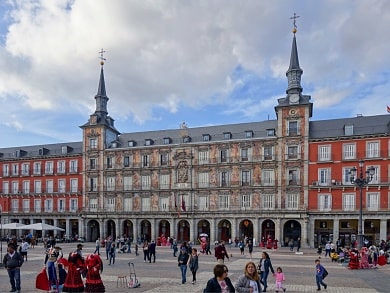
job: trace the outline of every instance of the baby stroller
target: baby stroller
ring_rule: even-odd
[[[136,276],[135,270],[134,263],[130,262],[128,263],[129,267],[129,270],[130,272],[128,286],[130,288],[136,288],[140,287],[141,284],[139,282]]]

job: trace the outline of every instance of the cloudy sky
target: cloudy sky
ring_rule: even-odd
[[[81,141],[81,130],[78,126],[84,124],[94,110],[100,69],[99,51],[102,47],[106,52],[104,69],[110,116],[115,119],[116,127],[121,133],[177,128],[184,120],[189,127],[258,121],[276,118],[274,110],[278,98],[284,97],[287,86],[286,71],[289,64],[293,24],[290,18],[296,12],[299,16],[297,37],[300,65],[304,72],[302,78],[303,94],[311,95],[314,106],[313,120],[385,114],[390,101],[390,39],[388,29],[390,25],[390,0],[346,0],[300,1],[278,0],[269,1],[245,0],[131,1],[127,0],[2,0],[0,6],[0,147],[19,146],[63,142]]]

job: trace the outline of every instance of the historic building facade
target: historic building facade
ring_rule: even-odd
[[[331,239],[343,238],[346,244],[357,232],[359,190],[348,182],[348,172],[361,159],[371,159],[370,164],[376,166],[376,179],[363,191],[370,206],[364,209],[366,232],[375,240],[389,238],[389,140],[388,136],[390,116],[363,117],[311,122],[313,108],[310,96],[304,95],[301,83],[302,70],[299,64],[296,38],[294,30],[289,68],[286,73],[288,84],[285,97],[279,99],[275,107],[276,119],[258,122],[191,128],[183,122],[177,129],[131,133],[122,133],[116,129],[107,109],[108,102],[102,62],[95,110],[82,127],[82,142],[73,144],[73,154],[60,154],[57,160],[78,160],[78,192],[32,194],[28,212],[15,212],[12,208],[21,197],[11,193],[9,187],[12,182],[4,174],[5,165],[12,169],[13,162],[22,160],[5,156],[19,148],[0,149],[0,162],[3,174],[0,180],[2,207],[8,222],[20,220],[19,216],[33,222],[41,220],[64,227],[69,234],[77,233],[90,241],[106,236],[154,239],[162,235],[175,237],[180,241],[196,241],[201,233],[207,233],[212,241],[247,237],[253,237],[257,241],[271,237],[284,245],[291,239],[301,239],[302,245],[314,246]],[[58,199],[65,196],[65,214],[36,214],[31,210],[36,198],[54,198],[53,207],[58,206]],[[40,158],[28,156],[32,165],[37,159],[50,160],[51,152]],[[78,210],[66,208],[76,197]],[[72,177],[65,176],[70,189]],[[31,182],[37,178],[30,174]],[[372,126],[362,130],[364,125]],[[19,202],[21,208],[25,203]]]

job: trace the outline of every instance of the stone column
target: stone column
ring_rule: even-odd
[[[379,241],[383,240],[387,241],[387,219],[381,219],[380,222],[380,239],[378,239]]]

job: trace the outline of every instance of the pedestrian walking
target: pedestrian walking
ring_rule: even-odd
[[[271,260],[267,252],[263,252],[262,255],[262,257],[260,261],[259,266],[261,278],[261,283],[262,283],[264,287],[263,292],[266,292],[268,285],[267,281],[269,273],[269,271],[271,271],[273,275],[275,273],[273,268]]]
[[[20,292],[21,288],[21,284],[20,269],[24,261],[22,256],[21,255],[17,250],[16,252],[16,248],[13,243],[9,243],[8,246],[8,251],[5,255],[3,259],[3,264],[6,269],[9,277],[9,279],[11,286],[11,291],[9,292]]]
[[[278,290],[283,290],[284,293],[286,290],[283,283],[285,280],[285,276],[283,272],[281,267],[277,267],[275,275],[275,291],[278,292],[280,291]]]
[[[239,243],[240,254],[243,255],[244,255],[244,251],[245,247],[244,242],[241,240]]]
[[[193,248],[190,256],[187,263],[189,268],[192,273],[193,278],[192,279],[192,284],[195,284],[196,282],[196,275],[197,271],[199,268],[199,257],[200,253],[198,252],[196,248]]]
[[[149,262],[149,245],[147,241],[144,241],[143,248],[144,257],[144,261],[145,263],[148,259]]]
[[[252,259],[253,245],[254,247],[252,240],[249,240],[248,243],[248,250],[251,261]]]
[[[116,251],[116,247],[115,242],[112,242],[111,244],[109,261],[109,265],[110,265],[112,264],[110,263],[115,264]]]
[[[177,257],[177,255],[176,255],[178,251],[178,247],[176,239],[175,238],[172,246],[173,252],[173,257]]]
[[[229,261],[229,257],[224,244],[224,241],[223,241],[215,247],[215,256],[217,260],[218,263],[223,264],[224,262],[225,256]]]
[[[299,252],[301,247],[301,240],[299,237],[297,240],[297,252]]]
[[[152,258],[153,256],[153,263],[155,263],[156,255],[156,244],[154,240],[153,239],[149,245],[148,250],[149,256],[148,254],[149,263],[151,263],[152,262]]]
[[[321,285],[325,288],[323,289],[327,289],[327,284],[323,282],[324,277],[326,277],[327,273],[326,269],[322,266],[319,259],[317,259],[315,260],[316,268],[315,266],[316,272],[316,277],[317,291],[320,291],[321,289]]]
[[[20,247],[20,252],[24,260],[27,261],[28,252],[29,246],[30,246],[28,242],[23,239]]]
[[[96,254],[100,255],[100,239],[99,236],[95,242],[95,249],[94,254]]]
[[[182,284],[185,284],[186,282],[187,264],[189,259],[189,255],[186,248],[183,247],[180,251],[180,253],[178,257],[178,265],[180,268],[181,272],[181,276]]]
[[[228,269],[226,265],[222,264],[218,264],[213,268],[214,277],[208,280],[206,287],[203,292],[206,293],[224,292],[229,293],[235,292],[235,289],[230,279],[227,275],[228,275]]]
[[[246,293],[248,292],[253,293],[257,293],[262,292],[261,286],[260,283],[260,278],[256,269],[256,266],[254,262],[250,261],[245,266],[244,270],[244,274],[239,277],[235,285],[235,288],[236,292],[241,293]]]

